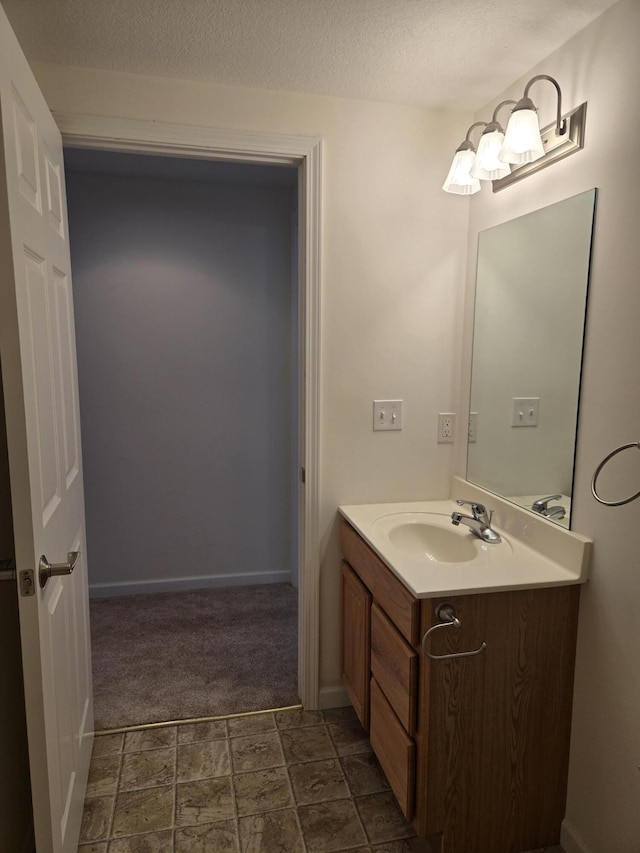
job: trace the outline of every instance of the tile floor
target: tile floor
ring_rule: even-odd
[[[350,708],[321,712],[287,711],[96,737],[84,813],[79,853],[299,853],[327,853],[341,851],[399,853],[416,849],[413,828],[404,820],[372,753],[367,739]]]
[[[398,853],[429,850],[404,819],[351,708],[319,712],[292,710],[96,737],[94,747],[78,853],[303,853],[374,853]],[[547,853],[563,853],[559,848],[549,848]]]

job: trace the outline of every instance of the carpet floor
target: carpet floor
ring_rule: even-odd
[[[212,716],[283,707],[299,703],[297,687],[297,590],[287,584],[264,585],[127,596],[92,600],[90,607],[94,689],[95,731],[149,723]]]

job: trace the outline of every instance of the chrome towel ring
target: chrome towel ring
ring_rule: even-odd
[[[484,641],[479,648],[469,651],[440,655],[436,655],[430,652],[428,648],[428,639],[435,631],[449,627],[460,628],[462,624],[456,615],[455,608],[449,603],[441,603],[436,607],[435,614],[441,621],[427,630],[422,639],[422,648],[426,656],[433,660],[448,660],[478,655],[486,649],[487,645]]]
[[[591,484],[591,490],[594,497],[597,501],[606,506],[621,506],[631,502],[640,497],[640,491],[629,497],[618,501],[608,501],[601,498],[597,492],[597,479],[601,471],[608,461],[616,455],[627,449],[634,448],[640,449],[640,441],[623,444],[615,449],[605,457],[595,470]]]

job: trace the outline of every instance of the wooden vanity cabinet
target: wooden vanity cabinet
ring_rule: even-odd
[[[346,521],[342,528],[343,575],[342,664],[344,684],[403,812],[419,834],[440,843],[440,853],[519,853],[558,843],[565,808],[579,585],[450,596],[436,599],[416,599]],[[428,639],[431,654],[442,655],[476,649],[485,641],[487,648],[477,656],[431,661],[419,646],[424,633],[436,622],[435,609],[444,599],[454,606],[462,627],[438,630]]]
[[[343,682],[356,713],[364,729],[369,732],[369,715],[370,703],[369,690],[370,668],[370,639],[371,595],[357,575],[344,561],[342,567],[342,624],[341,669]]]

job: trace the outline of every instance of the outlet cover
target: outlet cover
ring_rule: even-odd
[[[373,431],[381,430],[386,431],[402,429],[403,400],[373,400]]]
[[[438,413],[438,443],[454,443],[455,437],[455,419],[456,417],[454,413]]]

